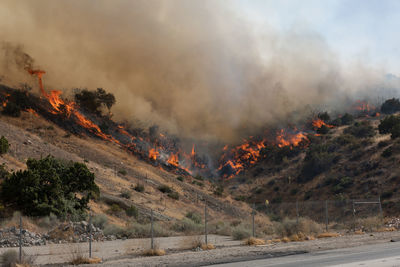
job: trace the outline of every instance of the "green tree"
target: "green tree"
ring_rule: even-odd
[[[398,111],[400,111],[400,103],[399,99],[393,98],[391,99],[389,99],[384,102],[381,107],[381,111],[386,114],[392,114]]]
[[[47,156],[46,158],[38,160],[34,159],[28,159],[27,164],[27,169],[23,171],[17,171],[4,180],[1,187],[1,197],[4,203],[16,209],[20,210],[27,215],[40,216],[48,215],[52,213],[62,217],[68,214],[77,215],[83,215],[89,201],[99,194],[99,189],[94,180],[94,174],[89,171],[85,164],[74,162],[69,162],[65,163],[51,156]],[[80,197],[76,197],[79,192]]]

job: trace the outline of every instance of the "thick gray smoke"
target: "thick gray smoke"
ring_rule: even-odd
[[[340,97],[351,97],[353,93],[375,86],[382,72],[364,68],[356,64],[344,67],[327,45],[317,34],[296,30],[286,33],[280,33],[271,29],[255,30],[254,25],[238,15],[234,8],[228,7],[225,1],[201,0],[125,0],[102,0],[92,1],[78,0],[60,1],[44,0],[26,1],[4,0],[0,2],[0,33],[1,39],[15,45],[22,45],[24,50],[35,59],[36,66],[47,71],[44,80],[46,89],[58,89],[80,87],[92,89],[102,87],[116,95],[117,103],[113,111],[117,118],[131,120],[139,119],[149,124],[157,124],[168,131],[188,137],[233,141],[241,134],[250,132],[258,127],[284,119],[288,114],[309,104],[325,103],[330,104]],[[30,81],[33,85],[33,78],[7,63],[7,52],[0,55],[2,76],[12,82]]]

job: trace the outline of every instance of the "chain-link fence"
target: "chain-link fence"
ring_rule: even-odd
[[[288,236],[296,232],[307,231],[304,226],[316,225],[319,229],[310,231],[339,231],[372,230],[371,224],[378,228],[382,223],[382,207],[379,199],[365,200],[337,200],[315,201],[301,201],[289,203],[256,203],[250,206],[248,212],[237,218],[226,221],[215,212],[212,205],[207,205],[206,201],[199,201],[196,212],[188,212],[184,218],[179,220],[166,216],[168,208],[162,211],[144,210],[129,213],[131,222],[125,225],[119,225],[114,222],[107,221],[104,214],[89,213],[85,220],[75,221],[68,219],[61,220],[55,216],[37,217],[26,217],[16,214],[11,218],[1,220],[0,239],[0,254],[8,253],[12,250],[17,261],[38,264],[49,264],[72,262],[84,263],[92,258],[106,259],[118,257],[125,255],[142,255],[146,250],[169,249],[175,250],[182,249],[207,249],[207,245],[212,244],[216,246],[239,245],[242,239],[252,236],[268,238]]]

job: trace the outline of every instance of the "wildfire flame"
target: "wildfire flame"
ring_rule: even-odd
[[[333,128],[335,126],[331,125],[330,125],[326,123],[322,120],[320,118],[316,118],[318,119],[314,119],[312,122],[312,125],[316,128],[318,129],[322,127],[323,125],[329,128]]]

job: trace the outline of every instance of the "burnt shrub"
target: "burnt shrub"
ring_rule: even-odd
[[[7,139],[3,136],[1,136],[0,141],[0,155],[7,153],[9,148],[9,143]]]
[[[323,112],[318,114],[318,118],[324,121],[329,121],[330,119],[330,114],[329,116],[328,112]]]
[[[381,112],[387,114],[392,114],[398,111],[400,111],[400,103],[399,99],[395,98],[391,98],[393,99],[389,99],[384,102],[381,107]]]
[[[352,125],[345,129],[344,132],[346,134],[350,134],[356,137],[361,138],[366,138],[375,136],[375,131],[373,127],[371,126],[369,121],[363,121],[361,122],[356,122]]]
[[[8,102],[4,108],[3,109],[2,113],[5,115],[13,117],[19,117],[21,114],[21,110],[20,106],[13,102]]]
[[[325,126],[327,125],[323,125],[319,128],[318,128],[316,132],[319,134],[327,134],[329,131],[330,130],[329,127]]]
[[[109,111],[113,105],[114,105],[116,101],[114,95],[110,93],[107,93],[104,89],[100,88],[99,88],[95,91],[90,91],[86,89],[80,90],[79,89],[77,93],[75,93],[75,100],[79,105],[79,106],[83,108],[87,111],[93,113],[97,115],[101,115],[101,108],[106,107]]]
[[[317,175],[326,171],[329,170],[334,163],[336,154],[328,151],[328,145],[315,145],[311,146],[307,151],[300,174],[298,178],[298,182],[306,182],[312,179]]]

